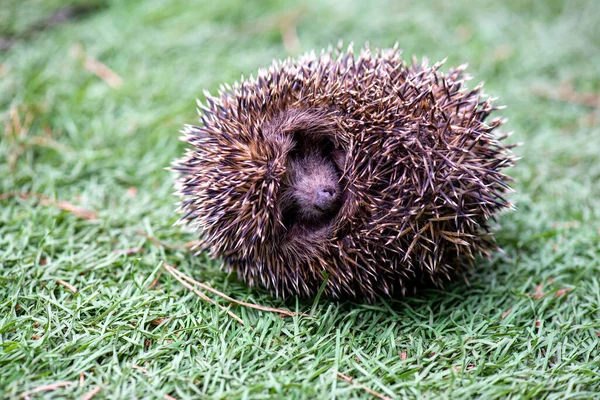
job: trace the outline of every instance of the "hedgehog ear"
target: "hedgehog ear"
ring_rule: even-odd
[[[344,171],[344,168],[346,160],[346,153],[343,149],[335,148],[331,153],[331,157],[335,165],[339,170],[340,171]]]

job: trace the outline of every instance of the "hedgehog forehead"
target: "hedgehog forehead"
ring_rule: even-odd
[[[314,108],[310,109],[305,109],[287,108],[275,115],[263,124],[262,128],[264,136],[299,136],[308,139],[317,139],[329,136],[335,136],[336,129],[335,120],[324,110]]]

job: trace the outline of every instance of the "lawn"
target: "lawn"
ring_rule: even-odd
[[[273,1],[130,1],[4,0],[0,12],[0,116],[4,127],[0,137],[0,398],[65,398],[221,398],[507,398],[590,399],[600,392],[600,4],[596,0],[424,1],[312,1],[303,5]],[[501,215],[496,228],[497,240],[506,253],[477,261],[467,283],[459,281],[442,290],[428,290],[408,299],[367,304],[325,301],[280,301],[259,290],[250,289],[219,269],[220,262],[192,255],[186,244],[196,237],[176,226],[173,174],[165,169],[185,149],[178,136],[183,124],[197,122],[195,99],[227,82],[231,83],[278,59],[337,43],[341,40],[385,48],[398,42],[405,54],[437,60],[448,57],[447,67],[468,61],[473,85],[485,79],[487,91],[507,105],[505,130],[515,130],[511,140],[525,143],[515,151],[521,159],[508,172],[514,179],[516,211]],[[212,293],[218,304],[207,303],[164,270],[167,264],[239,300],[306,314],[289,316],[234,305]],[[63,22],[53,12],[76,3]],[[238,314],[243,325],[226,312]]]

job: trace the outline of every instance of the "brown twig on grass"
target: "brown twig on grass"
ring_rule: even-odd
[[[252,34],[257,34],[269,31],[273,29],[278,29],[280,33],[284,47],[289,54],[295,54],[301,49],[299,38],[297,32],[297,25],[298,23],[306,13],[306,7],[298,7],[298,8],[266,18],[261,18],[244,25],[240,28],[242,32]]]
[[[21,124],[20,116],[17,107],[12,107],[10,111],[10,121],[12,125],[12,132],[17,136],[21,137],[25,137],[29,131],[33,120],[33,115],[30,110],[27,110],[23,124]],[[8,134],[8,130],[6,133]]]
[[[148,287],[150,289],[152,289],[156,287],[163,273],[163,270],[159,270],[161,271],[158,271],[157,275],[155,278]]]
[[[392,400],[391,398],[380,393],[379,393],[372,389],[362,384],[355,384],[353,378],[343,374],[341,372],[337,372],[337,376],[343,380],[350,384],[357,385],[361,388],[377,398],[384,400]]]
[[[177,274],[183,279],[190,283],[198,286],[204,290],[208,291],[233,303],[243,306],[263,311],[276,313],[281,314],[287,316],[297,316],[295,315],[308,316],[303,313],[298,313],[283,309],[264,306],[259,305],[251,303],[244,302],[233,298],[211,287],[204,283],[197,281],[178,270],[170,266],[176,274]],[[167,268],[168,271],[172,273],[169,269]]]
[[[102,388],[99,384],[98,386],[97,386],[85,394],[81,399],[82,400],[90,400],[98,393],[99,393]]]
[[[74,57],[83,59],[83,66],[89,71],[100,78],[106,83],[113,88],[120,88],[123,84],[123,78],[107,66],[84,52],[83,47],[79,44],[73,45],[72,53]]]
[[[545,292],[542,291],[543,287],[543,283],[541,283],[536,286],[535,292],[530,295],[536,300],[538,300],[541,298],[545,295]]]
[[[72,153],[72,150],[60,143],[52,139],[49,135],[43,136],[28,136],[36,113],[35,109],[30,106],[23,104],[24,105],[12,107],[5,121],[5,134],[8,141],[11,145],[8,152],[8,164],[10,169],[14,170],[19,157],[31,146],[35,146],[53,149],[58,152],[63,153]],[[23,119],[21,119],[20,111],[25,113]],[[44,129],[51,132],[47,124]]]
[[[173,267],[165,263],[164,265],[166,270],[177,280],[185,287],[193,292],[201,298],[206,301],[213,305],[215,305],[225,312],[242,325],[245,325],[244,321],[238,316],[225,307],[217,303],[199,290],[194,287],[184,279],[179,276],[180,272]]]
[[[66,387],[72,385],[73,383],[74,382],[66,381],[60,381],[62,382],[58,382],[50,384],[40,386],[30,391],[26,392],[22,394],[21,395],[22,398],[27,400],[30,399],[30,395],[46,391],[53,391],[62,387]]]
[[[573,289],[567,288],[563,288],[556,291],[558,292],[555,293],[555,297],[558,298],[563,296],[567,294]]]
[[[156,245],[169,249],[175,250],[182,249],[189,249],[194,247],[200,244],[200,241],[195,241],[187,242],[182,245],[173,245],[165,243],[158,239],[147,234],[141,230],[137,230],[137,233],[145,238],[149,241]]]
[[[0,200],[4,200],[13,197],[18,197],[24,200],[28,200],[31,198],[38,198],[43,206],[55,206],[76,216],[86,220],[97,220],[97,212],[93,210],[90,210],[77,206],[70,202],[62,200],[56,200],[42,194],[33,192],[9,192],[0,194]]]
[[[165,243],[154,237],[150,236],[143,231],[138,229],[137,233],[145,238],[152,243],[161,247],[163,247],[169,249],[174,249],[174,250],[178,249],[182,249],[184,247],[177,245],[172,245]]]
[[[120,88],[123,84],[123,79],[117,74],[104,64],[97,60],[87,55],[86,55],[83,63],[84,67],[107,83],[107,84],[113,88]]]
[[[25,152],[26,148],[25,144],[21,142],[28,134],[33,118],[33,114],[27,109],[23,124],[21,122],[21,118],[19,114],[19,107],[13,107],[10,109],[9,116],[5,122],[5,134],[8,140],[13,143],[12,149],[8,153],[8,163],[10,170],[14,170],[20,156]]]
[[[280,19],[279,24],[279,28],[285,50],[290,54],[294,54],[301,50],[301,46],[300,41],[297,32],[297,25],[303,14],[305,10],[301,9],[294,13],[290,13],[285,15]]]
[[[78,289],[76,288],[72,285],[68,283],[63,280],[59,279],[57,279],[56,282],[61,285],[70,290],[74,294],[78,292]]]
[[[38,137],[32,137],[27,143],[41,147],[53,149],[61,153],[73,153],[73,150],[62,144],[48,137],[36,136]]]

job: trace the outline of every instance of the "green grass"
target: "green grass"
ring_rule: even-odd
[[[554,95],[565,81],[577,92],[600,93],[600,3],[594,0],[428,1],[313,1],[304,6],[268,1],[168,1],[124,2],[104,1],[95,13],[17,40],[11,49],[0,53],[0,113],[7,127],[0,137],[0,192],[34,192],[99,212],[97,220],[87,220],[39,199],[13,197],[0,199],[0,398],[15,398],[42,385],[71,380],[77,384],[31,398],[78,398],[100,384],[102,388],[95,398],[241,398],[373,398],[360,384],[392,398],[593,398],[600,390],[600,111],[583,105],[539,97],[536,90]],[[282,303],[263,292],[250,289],[219,271],[218,262],[193,256],[181,246],[195,237],[172,225],[176,219],[171,174],[163,168],[184,151],[177,134],[182,124],[196,122],[195,98],[225,82],[232,82],[287,54],[275,21],[300,9],[297,30],[302,52],[342,40],[385,48],[397,41],[406,53],[437,60],[449,56],[449,66],[468,61],[475,82],[486,80],[486,91],[501,98],[514,140],[526,143],[516,151],[522,159],[509,173],[515,178],[517,211],[500,217],[497,238],[507,254],[480,261],[469,276],[470,287],[458,281],[443,291],[428,290],[417,297],[371,305],[322,301]],[[240,307],[231,308],[247,323],[242,326],[218,308],[203,301],[161,270],[168,263],[238,299],[310,313],[310,317],[289,318]],[[0,34],[17,35],[67,1],[5,0],[0,15]],[[116,90],[83,67],[76,46],[123,77],[123,85]],[[15,134],[11,114],[22,121],[30,118],[29,130]],[[149,241],[141,232],[178,248],[161,247]],[[127,256],[114,251],[139,247],[143,250]],[[67,282],[80,290],[75,295],[56,280]],[[337,372],[353,377],[354,385],[341,380]],[[541,283],[544,296],[531,296]]]

